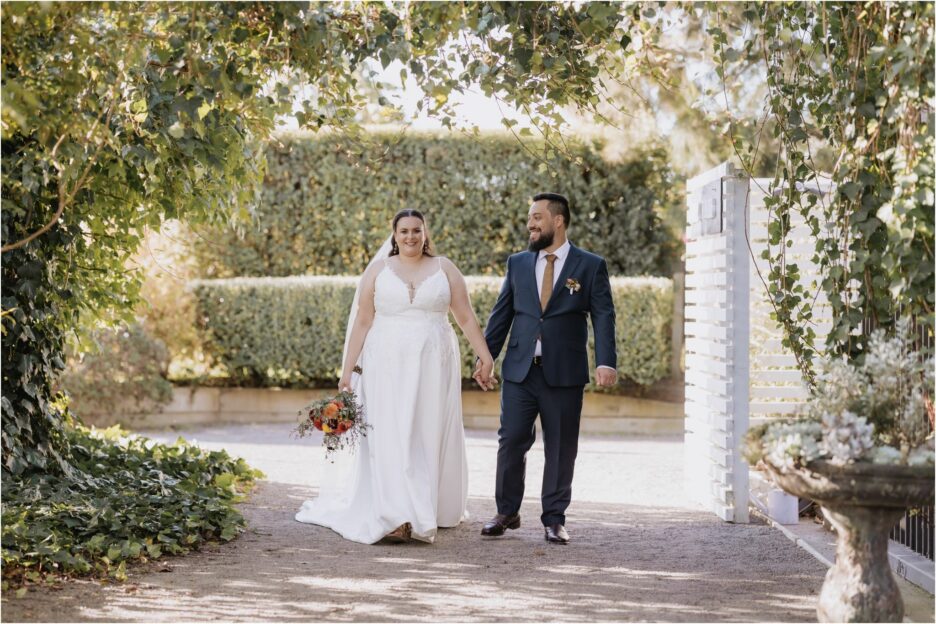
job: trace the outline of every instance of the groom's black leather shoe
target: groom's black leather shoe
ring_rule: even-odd
[[[545,538],[548,543],[568,544],[570,539],[567,532],[562,524],[556,523],[545,527]]]
[[[493,518],[485,523],[481,532],[482,536],[500,536],[504,534],[506,529],[518,529],[520,526],[520,515],[516,514],[510,515],[498,514]]]

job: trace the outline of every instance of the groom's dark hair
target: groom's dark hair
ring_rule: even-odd
[[[567,229],[571,221],[571,217],[568,199],[559,193],[538,193],[533,197],[533,201],[548,200],[547,208],[553,216],[558,215],[563,215],[564,223]]]

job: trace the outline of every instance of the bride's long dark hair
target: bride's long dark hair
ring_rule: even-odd
[[[417,218],[422,222],[425,239],[424,245],[422,251],[424,255],[431,257],[435,255],[435,251],[431,241],[427,224],[424,216],[419,210],[413,209],[404,209],[397,212],[392,221],[392,230],[394,235],[396,231],[398,223],[403,217],[413,217]],[[400,251],[394,236],[391,242],[392,247],[389,256],[399,255]]]

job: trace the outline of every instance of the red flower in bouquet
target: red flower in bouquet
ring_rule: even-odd
[[[302,408],[299,413],[299,424],[293,432],[299,438],[311,435],[313,429],[325,433],[323,443],[326,449],[326,458],[333,451],[356,446],[359,436],[364,437],[369,426],[363,419],[363,409],[358,403],[353,392],[344,391],[335,396],[316,401]]]

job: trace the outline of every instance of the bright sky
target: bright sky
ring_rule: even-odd
[[[372,79],[375,84],[382,83],[385,88],[380,91],[395,107],[403,112],[403,122],[413,129],[439,129],[444,127],[438,119],[430,117],[425,111],[419,111],[417,104],[423,95],[413,75],[408,75],[406,84],[402,84],[400,74],[404,66],[400,61],[394,60],[384,70],[379,62],[372,60],[366,62],[369,69],[373,71]],[[504,130],[503,117],[517,121],[515,129],[530,127],[529,119],[508,104],[487,96],[477,86],[464,93],[452,92],[449,101],[456,113],[456,125],[467,128],[475,126],[482,130]],[[717,79],[710,61],[688,61],[686,69],[689,78],[700,86]],[[675,115],[663,108],[655,111],[653,122],[655,127],[647,130],[660,136],[667,136],[673,131],[676,121]],[[281,119],[279,127],[285,129],[297,129],[296,120],[290,116]],[[671,17],[678,23],[683,10],[675,9]],[[572,121],[571,131],[582,130],[582,125]],[[724,104],[706,101],[705,108]],[[296,110],[301,110],[299,103],[304,97],[300,95],[297,99]],[[614,128],[607,127],[604,131],[614,136]],[[462,69],[457,62],[452,71],[458,72]]]
[[[404,65],[395,59],[385,70],[376,60],[367,64],[374,72],[371,78],[374,85],[382,84],[381,94],[403,113],[403,123],[413,129],[444,129],[439,119],[430,116],[425,109],[421,111],[416,107],[423,95],[413,75],[408,75],[406,84],[402,84],[400,74]],[[503,117],[516,120],[515,130],[531,126],[529,119],[508,103],[486,96],[477,85],[463,93],[453,92],[449,100],[455,111],[457,126],[468,129],[475,126],[481,130],[504,130]],[[677,117],[664,107],[656,110],[650,122],[654,126],[643,130],[661,137],[669,135],[674,129]],[[713,72],[709,64],[701,62],[689,62],[687,68],[691,80],[700,82]],[[589,134],[597,129],[581,119],[569,118],[568,132]],[[278,119],[278,129],[293,130],[299,128],[293,115]],[[618,135],[618,131],[609,125],[599,131],[611,139]],[[311,95],[300,93],[296,98],[294,110],[302,110],[301,101]],[[631,140],[640,133],[623,134],[619,138],[624,141]],[[649,120],[645,118],[637,122],[645,124]],[[630,122],[626,120],[622,123],[626,126]],[[453,71],[461,71],[457,66]],[[707,102],[709,107],[715,102]]]
[[[482,129],[503,129],[502,117],[506,116],[517,120],[520,127],[530,125],[510,104],[500,103],[500,109],[496,99],[483,95],[479,87],[463,94],[453,93],[450,99],[455,108],[459,121],[466,125],[474,125]],[[417,109],[417,103],[421,94],[413,77],[409,76],[398,97],[390,98],[395,102],[401,102],[407,120],[412,120],[412,127],[420,129],[439,128],[443,127],[438,120]],[[402,64],[395,60],[380,76],[379,81],[392,84],[399,89]]]
[[[496,129],[505,129],[501,119],[505,116],[518,122],[515,128],[529,127],[529,121],[508,104],[502,102],[499,107],[496,99],[484,95],[478,87],[462,94],[453,91],[449,101],[455,108],[458,124],[462,126],[476,126],[481,130]],[[443,127],[439,120],[431,117],[424,111],[420,112],[417,105],[422,96],[422,92],[418,87],[415,78],[408,76],[405,86],[401,83],[400,74],[403,64],[395,60],[384,71],[378,63],[370,65],[377,71],[373,81],[390,86],[383,93],[396,107],[402,110],[406,121],[414,129],[438,129]],[[279,127],[288,130],[298,128],[294,118],[290,116],[281,118]],[[300,102],[304,97],[301,93],[297,99],[295,110],[301,110]]]

